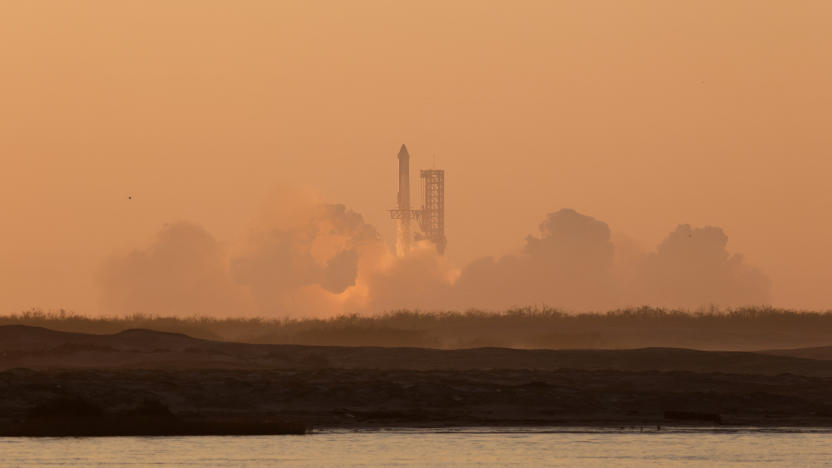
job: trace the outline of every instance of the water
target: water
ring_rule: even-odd
[[[443,431],[431,430],[323,431],[307,436],[217,437],[31,438],[0,438],[0,466],[47,466],[62,465],[85,466],[115,465],[162,466],[263,466],[267,465],[296,466],[578,466],[596,467],[621,466],[832,466],[832,430],[713,429],[665,429],[659,432],[615,431],[592,429],[508,429],[481,428]]]

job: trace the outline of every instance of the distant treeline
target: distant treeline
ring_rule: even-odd
[[[218,318],[204,317],[181,318],[138,315],[119,317],[92,317],[61,311],[32,310],[0,317],[0,325],[21,324],[82,333],[109,334],[132,328],[142,328],[186,334],[198,338],[251,343],[454,348],[489,347],[540,348],[608,348],[679,347],[702,349],[752,350],[832,345],[832,311],[820,312],[765,308],[711,309],[693,312],[643,307],[598,313],[569,313],[549,308],[520,308],[497,312],[472,311],[460,312],[429,312],[400,310],[377,315],[348,315],[325,319]]]

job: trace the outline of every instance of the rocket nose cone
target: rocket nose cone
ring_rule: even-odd
[[[400,158],[405,157],[409,157],[409,154],[405,144],[402,144],[402,145],[398,154],[399,159]]]

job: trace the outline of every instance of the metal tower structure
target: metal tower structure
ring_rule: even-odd
[[[421,178],[424,184],[424,204],[421,213],[421,227],[424,237],[432,242],[436,247],[437,251],[440,255],[444,254],[446,244],[444,214],[444,170],[421,170]]]

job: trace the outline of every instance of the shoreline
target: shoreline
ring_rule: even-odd
[[[130,437],[176,438],[181,437],[244,437],[358,434],[466,434],[492,435],[549,434],[627,435],[639,434],[649,435],[675,434],[832,434],[832,426],[770,426],[748,425],[700,426],[666,424],[657,426],[620,426],[600,423],[596,424],[568,425],[511,425],[416,426],[394,425],[396,426],[319,427],[313,428],[304,426],[300,429],[283,427],[278,430],[211,431],[199,430],[182,432],[160,431],[136,431],[112,433],[87,431],[26,433],[0,433],[0,439],[9,439],[97,438]]]

